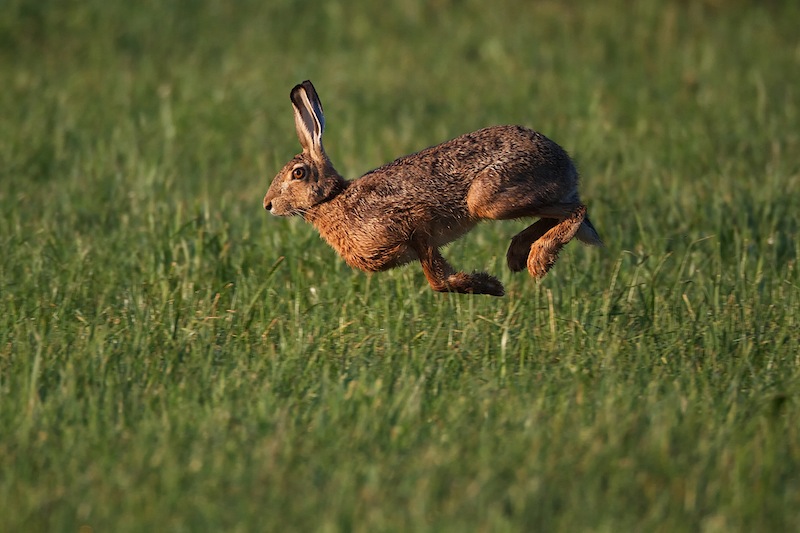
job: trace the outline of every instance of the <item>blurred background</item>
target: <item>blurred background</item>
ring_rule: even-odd
[[[530,2],[505,0],[491,4],[468,0],[371,2],[239,1],[186,0],[173,2],[41,1],[6,0],[0,18],[0,54],[3,77],[0,162],[5,191],[26,191],[32,181],[38,183],[32,202],[61,197],[73,186],[109,196],[109,187],[133,192],[142,179],[166,185],[176,202],[201,194],[228,197],[260,217],[257,207],[271,177],[297,149],[287,92],[295,83],[310,78],[318,89],[328,117],[327,147],[340,172],[351,178],[402,155],[486,125],[516,122],[543,132],[573,153],[585,177],[584,194],[591,209],[628,214],[633,207],[658,206],[660,220],[690,232],[686,218],[702,202],[723,202],[718,193],[737,195],[735,181],[761,179],[780,189],[779,178],[753,175],[752,168],[777,168],[784,177],[797,167],[786,155],[797,151],[797,97],[791,80],[799,59],[795,2],[699,1]],[[134,166],[160,165],[158,172]]]

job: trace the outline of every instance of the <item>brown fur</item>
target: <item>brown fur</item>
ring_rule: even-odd
[[[503,295],[503,286],[495,277],[481,272],[469,274],[455,271],[439,252],[439,248],[468,232],[481,220],[542,217],[513,238],[507,253],[508,268],[517,272],[526,266],[531,276],[541,279],[553,265],[561,248],[574,237],[588,244],[602,244],[578,197],[578,173],[565,151],[543,135],[520,126],[499,126],[482,129],[396,160],[353,181],[347,181],[335,171],[322,146],[324,123],[321,104],[312,84],[307,81],[292,90],[291,97],[295,113],[297,132],[303,148],[275,177],[264,199],[264,207],[276,216],[302,215],[345,260],[350,266],[367,272],[382,271],[419,259],[429,284],[435,291]]]

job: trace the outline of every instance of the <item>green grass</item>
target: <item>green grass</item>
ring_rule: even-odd
[[[330,531],[788,531],[800,529],[800,88],[799,8],[796,2],[633,2],[422,1],[376,2],[146,2],[5,0],[0,11],[0,503],[0,529],[11,531],[208,531],[317,530]],[[582,194],[607,248],[567,247],[553,271],[540,284],[505,269],[504,250],[524,222],[487,223],[445,251],[455,266],[497,273],[508,288],[505,299],[434,294],[416,265],[372,276],[350,270],[303,221],[268,217],[259,204],[274,173],[298,150],[287,91],[306,77],[314,80],[328,115],[327,148],[340,171],[352,177],[408,152],[490,124],[520,123],[543,131],[573,154],[583,175]]]

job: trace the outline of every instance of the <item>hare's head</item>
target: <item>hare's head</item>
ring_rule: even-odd
[[[322,139],[325,123],[322,105],[313,86],[310,81],[306,81],[292,89],[290,96],[293,105],[296,129],[303,151],[286,164],[273,180],[263,201],[264,208],[274,215],[285,216],[304,214],[313,207],[328,200],[340,191],[343,180],[334,169],[323,148]]]

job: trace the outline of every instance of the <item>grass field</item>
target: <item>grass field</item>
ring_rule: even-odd
[[[800,49],[798,2],[696,1],[593,2],[447,0],[382,2],[5,0],[0,15],[0,531],[416,531],[797,531],[800,525]],[[349,269],[303,220],[271,218],[260,205],[273,174],[298,150],[288,93],[294,83],[312,78],[325,105],[327,149],[340,171],[351,178],[397,157],[483,126],[515,122],[540,130],[570,151],[581,170],[583,198],[607,248],[566,247],[553,271],[540,283],[506,269],[503,258],[510,238],[527,222],[486,223],[444,252],[455,266],[495,272],[507,287],[505,299],[430,292],[418,264],[371,276]]]

